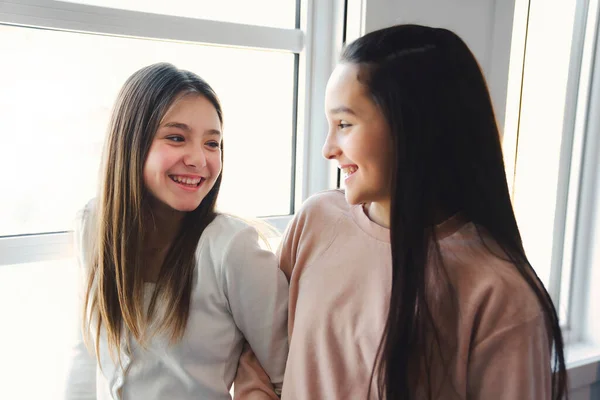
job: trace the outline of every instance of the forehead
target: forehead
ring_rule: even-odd
[[[220,121],[216,109],[212,103],[204,96],[192,93],[179,96],[168,109],[163,118],[163,122],[169,122],[172,120],[179,120],[176,122],[181,122],[189,124],[211,125],[215,125],[215,129],[220,126]]]
[[[326,88],[326,97],[325,101],[326,111],[344,105],[354,109],[364,107],[369,100],[366,85],[359,81],[359,74],[361,74],[361,70],[359,66],[355,64],[342,63],[337,65],[331,75]]]

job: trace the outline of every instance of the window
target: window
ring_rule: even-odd
[[[0,398],[61,398],[67,366],[69,340],[75,332],[77,269],[73,260],[71,230],[76,212],[95,195],[100,157],[109,114],[118,91],[128,76],[141,67],[163,60],[197,73],[211,83],[224,107],[225,173],[218,206],[222,210],[248,217],[263,217],[282,230],[299,204],[311,194],[334,186],[335,172],[319,154],[327,129],[323,106],[325,84],[341,46],[344,23],[344,0],[175,1],[145,1],[83,0],[77,1],[23,0],[0,2],[0,106],[3,111],[0,120],[0,184],[3,188],[0,208],[0,311],[8,328],[0,336],[0,373],[3,377]]]
[[[586,204],[594,201],[592,183],[585,166],[593,156],[586,149],[586,145],[597,132],[593,132],[587,122],[593,114],[590,98],[598,24],[598,1],[558,2],[551,4],[542,0],[516,0],[504,143],[507,175],[513,179],[511,183],[515,211],[528,257],[553,298],[568,341],[578,340],[580,334],[578,328],[584,316],[578,306],[582,303],[576,299],[583,291],[583,286],[574,278],[591,269],[588,256],[591,236],[587,221],[594,212]]]
[[[3,377],[3,382],[0,388],[0,397],[7,399],[63,399],[62,391],[69,360],[69,345],[77,333],[76,312],[76,268],[72,260],[56,260],[0,266],[0,313],[3,317],[3,328],[0,343],[0,351],[2,358],[0,365],[0,373]]]
[[[0,140],[11,145],[0,148],[0,169],[16,173],[0,175],[0,185],[14,189],[4,194],[0,211],[0,235],[64,231],[69,230],[73,214],[95,195],[98,168],[107,124],[113,103],[121,86],[132,73],[142,67],[157,62],[167,60],[179,67],[196,71],[211,84],[221,99],[225,115],[225,140],[232,145],[225,151],[224,170],[228,178],[223,181],[220,208],[245,215],[262,216],[290,214],[294,109],[295,55],[290,53],[178,43],[6,26],[0,26],[0,52],[11,62],[0,65],[0,106],[4,110],[0,125]],[[237,201],[242,193],[265,193],[261,196],[245,196],[245,202]]]
[[[277,0],[256,0],[252,1],[224,0],[217,1],[211,0],[198,0],[194,1],[184,0],[172,0],[167,2],[158,0],[66,0],[76,3],[159,14],[231,22],[254,25],[284,28],[295,28],[296,22],[296,1],[292,0],[281,1]]]

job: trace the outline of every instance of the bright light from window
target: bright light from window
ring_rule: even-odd
[[[193,1],[185,0],[171,0],[167,1],[155,0],[66,0],[74,3],[145,12],[168,15],[203,19],[282,28],[295,28],[296,12],[296,0],[255,0],[251,1],[243,0],[197,0]]]
[[[95,195],[102,146],[110,112],[118,91],[129,75],[141,67],[160,61],[166,61],[197,73],[209,82],[221,99],[224,111],[224,139],[226,144],[223,181],[219,204],[222,210],[246,216],[287,215],[289,211],[291,189],[294,94],[294,55],[286,52],[262,51],[122,38],[4,26],[0,26],[0,54],[4,55],[0,68],[0,107],[2,114],[0,121],[0,185],[3,189],[0,205],[0,236],[70,230],[75,212]]]

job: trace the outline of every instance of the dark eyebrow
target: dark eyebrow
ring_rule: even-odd
[[[187,124],[176,122],[168,122],[163,125],[163,127],[176,128],[186,131],[191,131],[191,129]]]
[[[356,116],[357,115],[356,112],[348,107],[344,106],[340,106],[332,109],[330,109],[330,113],[333,114],[345,113],[354,115]]]
[[[221,136],[221,131],[213,129],[211,129],[204,132],[209,135]]]
[[[184,123],[174,122],[168,122],[163,125],[163,127],[173,128],[177,128],[183,130],[187,132],[191,132],[192,130],[188,125]],[[216,129],[210,129],[204,132],[209,135],[221,136],[221,131],[220,131]]]

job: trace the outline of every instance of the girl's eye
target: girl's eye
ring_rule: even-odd
[[[349,127],[353,125],[344,122],[340,122],[339,124],[338,122],[338,128],[343,129],[347,128],[348,127]]]
[[[207,145],[212,148],[220,148],[220,143],[218,142],[208,142]]]
[[[177,142],[184,142],[184,138],[183,137],[178,135],[173,135],[175,136],[168,136],[166,139],[170,141]]]

